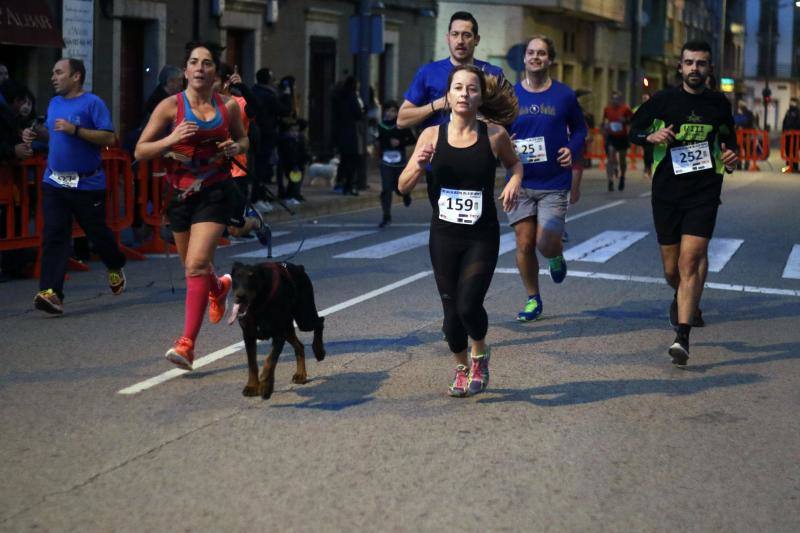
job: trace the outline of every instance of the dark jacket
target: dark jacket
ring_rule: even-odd
[[[334,95],[333,116],[333,125],[334,129],[333,134],[336,146],[341,154],[356,154],[360,153],[361,145],[359,141],[359,133],[360,131],[359,122],[364,115],[364,109],[356,93],[340,91]]]
[[[795,130],[800,130],[800,108],[794,106],[790,106],[785,115],[782,125],[782,131]]]
[[[21,142],[17,127],[17,122],[10,108],[6,105],[0,104],[0,163],[8,162],[14,160],[16,156],[14,147]]]
[[[261,135],[261,141],[267,144],[274,145],[277,140],[278,134],[278,128],[281,117],[288,116],[291,110],[285,106],[280,102],[276,91],[274,87],[257,84],[252,87],[252,93],[259,105],[259,111],[256,115],[255,120]]]

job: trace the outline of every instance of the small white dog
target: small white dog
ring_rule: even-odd
[[[314,162],[308,167],[308,178],[309,176],[311,186],[326,185],[332,189],[334,186],[338,167],[340,160],[335,157],[328,161],[328,163]]]

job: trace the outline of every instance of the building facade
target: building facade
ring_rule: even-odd
[[[287,76],[295,77],[300,114],[309,120],[309,134],[313,146],[321,150],[329,149],[331,92],[335,82],[347,75],[357,75],[357,61],[350,49],[350,16],[357,14],[358,0],[7,0],[0,0],[0,7],[21,13],[44,6],[50,12],[55,33],[74,31],[69,18],[74,10],[84,10],[75,26],[85,33],[76,46],[84,51],[90,71],[89,87],[109,105],[118,131],[123,136],[141,123],[144,103],[157,84],[157,73],[166,63],[182,67],[185,43],[195,40],[210,40],[224,45],[223,59],[236,66],[247,84],[254,83],[257,69],[270,66],[277,79]],[[433,59],[433,33],[435,29],[436,2],[429,0],[399,0],[381,2],[372,13],[384,16],[384,52],[371,56],[371,81],[379,99],[400,98],[419,65]],[[8,66],[13,78],[27,85],[38,98],[40,113],[52,93],[49,78],[54,62],[68,53],[66,49],[18,43],[0,44],[0,61]],[[63,35],[65,43],[72,42],[70,35]]]

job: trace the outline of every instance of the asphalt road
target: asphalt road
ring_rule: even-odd
[[[683,371],[672,366],[666,352],[673,338],[665,317],[672,293],[663,282],[645,182],[632,177],[625,192],[606,193],[604,180],[594,171],[588,174],[582,200],[569,211],[570,276],[558,287],[541,275],[544,319],[525,325],[513,320],[525,297],[510,250],[502,255],[486,303],[492,352],[490,390],[479,396],[456,400],[445,395],[454,366],[440,332],[442,316],[424,237],[431,210],[424,201],[394,206],[394,225],[378,232],[378,208],[275,226],[277,252],[293,251],[306,241],[292,261],[304,264],[315,285],[318,308],[327,314],[325,336],[328,357],[321,364],[308,357],[309,384],[290,384],[295,359],[288,345],[277,369],[276,392],[268,402],[240,395],[247,371],[238,326],[204,324],[196,353],[204,365],[187,375],[173,371],[162,355],[182,329],[184,286],[176,258],[128,263],[128,292],[115,298],[107,291],[102,266],[70,275],[64,317],[46,317],[31,309],[35,280],[0,284],[0,458],[0,530],[93,531],[342,531],[479,531],[798,531],[800,519],[800,283],[786,264],[800,239],[800,183],[796,175],[739,173],[727,181],[715,235],[719,248],[702,302],[707,328],[693,330],[690,365]],[[218,250],[217,264],[226,271],[235,259],[254,263],[265,250],[248,243]],[[309,352],[311,334],[301,334]]]

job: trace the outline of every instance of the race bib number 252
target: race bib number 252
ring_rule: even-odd
[[[675,176],[713,168],[708,141],[703,142],[672,148],[670,151]]]

